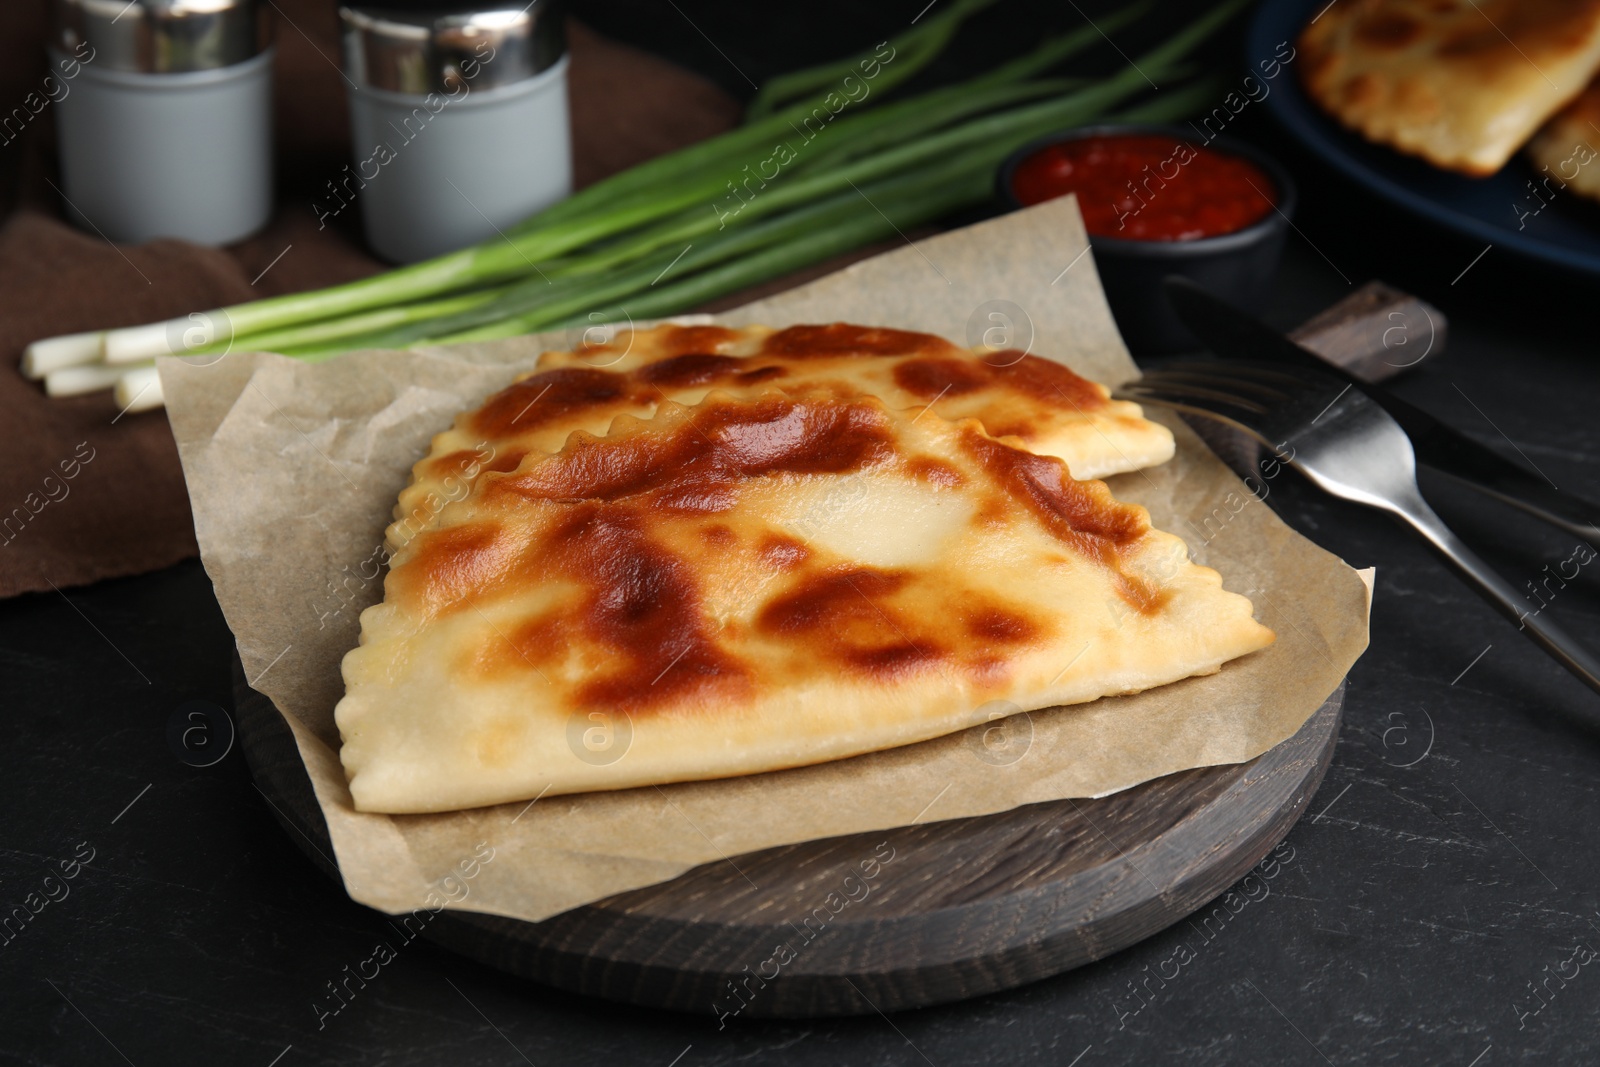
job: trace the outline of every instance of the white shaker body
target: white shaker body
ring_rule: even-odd
[[[572,188],[571,142],[567,92],[567,57],[531,78],[479,91],[463,80],[452,94],[441,91],[418,96],[363,86],[349,92],[352,121],[353,173],[341,175],[337,192],[359,200],[366,239],[374,251],[390,261],[410,264],[496,237],[536,212],[569,195]]]
[[[272,212],[272,47],[242,62],[216,69],[158,74],[98,68],[85,62],[69,93],[58,102],[58,137],[65,198],[70,215],[81,226],[117,242],[136,243],[167,236],[217,246],[242,239],[264,226]]]

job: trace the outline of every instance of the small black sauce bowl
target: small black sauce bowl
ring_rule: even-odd
[[[1012,189],[1012,177],[1018,166],[1038,151],[1050,146],[1092,137],[1138,135],[1169,136],[1188,145],[1242,158],[1263,170],[1275,184],[1277,209],[1243,229],[1217,236],[1175,241],[1119,239],[1090,234],[1089,238],[1097,271],[1116,321],[1129,350],[1138,357],[1196,350],[1203,347],[1182,325],[1168,301],[1162,283],[1169,274],[1189,278],[1211,292],[1243,308],[1257,310],[1267,299],[1297,201],[1297,191],[1289,175],[1275,160],[1251,146],[1224,136],[1208,141],[1183,128],[1151,125],[1103,125],[1066,130],[1028,143],[1009,156],[997,173],[997,195],[1012,211],[1023,207]]]

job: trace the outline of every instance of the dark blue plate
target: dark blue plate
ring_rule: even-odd
[[[1354,181],[1382,197],[1441,226],[1501,250],[1509,250],[1574,271],[1600,276],[1600,206],[1567,190],[1545,195],[1549,205],[1519,222],[1519,212],[1531,212],[1540,206],[1527,185],[1540,173],[1519,154],[1496,175],[1478,180],[1440,170],[1416,159],[1366,141],[1326,116],[1299,86],[1298,56],[1272,82],[1265,104],[1285,128],[1316,155]],[[1265,0],[1257,8],[1248,31],[1247,48],[1252,71],[1259,76],[1259,60],[1272,58],[1280,42],[1294,43],[1307,21],[1329,0]]]

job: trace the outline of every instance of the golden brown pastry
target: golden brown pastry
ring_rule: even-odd
[[[1423,158],[1436,165],[1479,177],[1496,172],[1542,123],[1586,86],[1600,64],[1600,0],[1336,0],[1306,27],[1297,43],[1302,79],[1310,95],[1339,121],[1374,141]]]
[[[1600,84],[1592,83],[1587,89],[1552,118],[1528,144],[1528,154],[1533,164],[1543,172],[1531,185],[1524,200],[1515,207],[1519,214],[1536,214],[1563,188],[1593,199],[1600,199],[1600,103]]]
[[[1085,380],[1060,363],[1013,351],[976,353],[926,333],[836,323],[775,330],[769,327],[665,326],[619,334],[611,343],[543,354],[536,369],[434,438],[430,454],[415,467],[413,484],[401,496],[395,517],[418,529],[442,502],[460,495],[473,469],[505,470],[530,452],[555,452],[576,429],[602,435],[618,415],[649,417],[661,403],[695,404],[712,390],[750,397],[774,389],[791,396],[879,396],[889,407],[929,411],[949,419],[977,417],[994,437],[1015,437],[1033,451],[1062,458],[1078,478],[1099,477],[1160,464],[1173,457],[1172,432],[1145,417],[1137,404],[1111,399],[1105,386]],[[390,540],[397,545],[406,531],[396,530]]]
[[[1102,482],[1072,480],[1063,463],[994,439],[975,421],[888,408],[877,398],[736,398],[714,393],[693,407],[665,403],[649,421],[622,416],[602,438],[578,432],[559,453],[529,452],[513,471],[487,472],[394,555],[382,603],[363,612],[361,644],[344,658],[345,695],[335,711],[354,803],[364,811],[433,812],[574,792],[748,774],[830,760],[929,739],[986,721],[996,700],[1017,712],[1129,693],[1204,673],[1273,641],[1246,598],[1223,590],[1218,573],[1192,563],[1180,538],[1151,529],[1145,509],[1117,502]]]

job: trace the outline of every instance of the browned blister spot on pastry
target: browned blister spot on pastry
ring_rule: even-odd
[[[403,599],[415,599],[422,614],[435,615],[470,608],[512,568],[518,555],[518,547],[499,522],[480,521],[423,532],[415,541],[415,553],[405,565],[390,571],[386,590]]]
[[[968,632],[973,636],[986,642],[1013,644],[1025,642],[1037,636],[1041,630],[1040,623],[1020,613],[991,605],[979,608],[967,615],[965,621]]]
[[[489,400],[469,421],[469,430],[490,439],[506,438],[519,431],[530,430],[574,413],[614,403],[628,396],[628,381],[604,370],[584,368],[562,368],[538,373],[518,381]]]
[[[948,342],[934,335],[881,327],[866,327],[843,323],[834,323],[825,325],[803,325],[790,327],[769,335],[761,350],[766,354],[796,357],[824,357],[859,354],[881,356],[905,355],[915,353],[953,353],[961,351]]]
[[[590,661],[567,697],[578,706],[635,714],[690,700],[725,700],[748,691],[748,669],[719,642],[702,609],[704,594],[696,563],[667,548],[651,532],[652,521],[646,511],[634,505],[588,501],[569,505],[562,517],[507,568],[516,583],[560,583],[576,599],[508,626],[493,625],[492,634],[475,653],[474,665],[480,673],[535,673],[543,685],[556,685],[546,673],[576,648]],[[461,540],[439,542],[433,547],[438,554],[461,549]],[[458,587],[489,575],[456,575]],[[477,592],[490,595],[500,583],[489,579]]]
[[[1484,54],[1500,51],[1505,45],[1505,38],[1493,26],[1479,25],[1463,29],[1449,35],[1442,40],[1438,48],[1438,54],[1442,57],[1458,59],[1479,57]]]
[[[1384,11],[1361,21],[1355,31],[1357,39],[1374,47],[1398,49],[1412,44],[1419,40],[1425,32],[1423,25],[1417,20],[1404,13]]]
[[[680,326],[669,325],[659,328],[655,343],[664,355],[673,356],[694,353],[721,353],[724,349],[738,345],[743,337],[739,330],[713,325]]]
[[[914,642],[907,640],[896,640],[880,645],[845,648],[840,659],[868,676],[888,681],[897,679],[936,668],[947,659],[946,651],[930,642]]]
[[[993,375],[985,373],[985,366],[975,358],[915,358],[898,363],[893,370],[896,384],[918,398],[933,400],[946,396],[961,396],[981,388],[993,380]]]
[[[775,396],[749,403],[707,404],[666,432],[640,432],[615,440],[579,435],[563,452],[496,482],[487,493],[511,493],[546,499],[618,499],[649,491],[661,501],[722,500],[740,480],[771,473],[842,473],[889,455],[885,415],[868,407],[794,402]]]
[[[960,471],[948,462],[930,456],[915,456],[907,461],[905,467],[907,473],[921,482],[941,488],[952,488],[962,485],[965,480]]]
[[[901,677],[908,671],[935,667],[947,658],[947,650],[929,635],[911,636],[918,628],[894,602],[894,596],[914,581],[913,573],[851,566],[805,575],[766,605],[756,620],[757,629],[780,637],[802,657],[828,661],[874,677]]]
[[[806,577],[804,581],[772,600],[759,616],[758,625],[772,632],[787,635],[796,635],[831,627],[862,627],[875,636],[892,627],[883,609],[885,597],[905,587],[908,575],[862,567],[851,567]]]
[[[1148,516],[1141,509],[1116,501],[1102,481],[1074,481],[1058,459],[1043,457],[995,441],[983,434],[967,428],[962,435],[962,444],[993,476],[1011,489],[1013,498],[1026,504],[1059,537],[1077,544],[1088,537],[1116,548],[1129,543],[1149,532]]]
[[[795,538],[773,534],[764,538],[758,552],[759,559],[767,567],[780,570],[789,570],[807,560],[812,554],[811,550]]]
[[[1148,613],[1158,610],[1168,600],[1168,593],[1161,587],[1124,571],[1122,555],[1151,530],[1144,509],[1118,502],[1102,481],[1074,481],[1059,460],[1038,456],[993,440],[968,428],[963,434],[963,446],[999,481],[1010,489],[1013,500],[1029,508],[1045,527],[1080,556],[1094,560],[1111,571],[1118,594],[1137,611]]]
[[[1345,103],[1353,107],[1362,108],[1376,106],[1385,96],[1383,80],[1371,73],[1364,73],[1349,80],[1342,88],[1342,96]]]
[[[686,388],[703,385],[757,385],[783,376],[787,371],[783,367],[741,357],[714,354],[696,353],[676,356],[645,364],[632,373],[638,380],[662,388]]]
[[[993,357],[996,363],[995,376],[998,383],[1051,407],[1065,407],[1080,413],[1096,412],[1109,406],[1106,391],[1098,384],[1085,379],[1056,361],[1027,356],[1015,362],[1007,362],[1011,354],[1002,352]]]
[[[706,545],[714,549],[727,549],[739,543],[737,535],[729,526],[719,523],[713,523],[700,527],[701,537]]]
[[[525,450],[515,447],[505,447],[496,451],[493,457],[481,465],[479,473],[506,473],[516,469],[526,454]]]
[[[979,418],[993,436],[1017,435],[1029,441],[1053,420],[1064,414],[1083,416],[1104,410],[1109,403],[1104,388],[1079,376],[1061,364],[1020,353],[1003,351],[981,359],[971,355],[932,358],[919,356],[898,362],[894,368],[894,380],[901,389],[946,411],[958,410],[961,414]],[[982,392],[983,404],[977,411],[965,404],[950,405],[946,402]]]
[[[541,612],[512,627],[502,635],[503,642],[488,641],[478,649],[475,666],[483,673],[492,673],[509,663],[516,668],[552,665],[563,659],[581,636],[580,618],[572,605],[564,605],[556,609]]]
[[[429,463],[429,473],[435,477],[443,478],[453,474],[458,475],[469,473],[475,473],[483,468],[483,457],[478,452],[468,449],[461,449],[431,459]]]
[[[614,653],[576,687],[578,704],[637,713],[686,700],[726,699],[743,693],[749,686],[748,668],[719,643],[702,609],[703,594],[694,563],[664,548],[647,533],[648,522],[632,509],[589,504],[575,510],[550,544],[554,570],[585,588],[581,623],[591,640]]]

